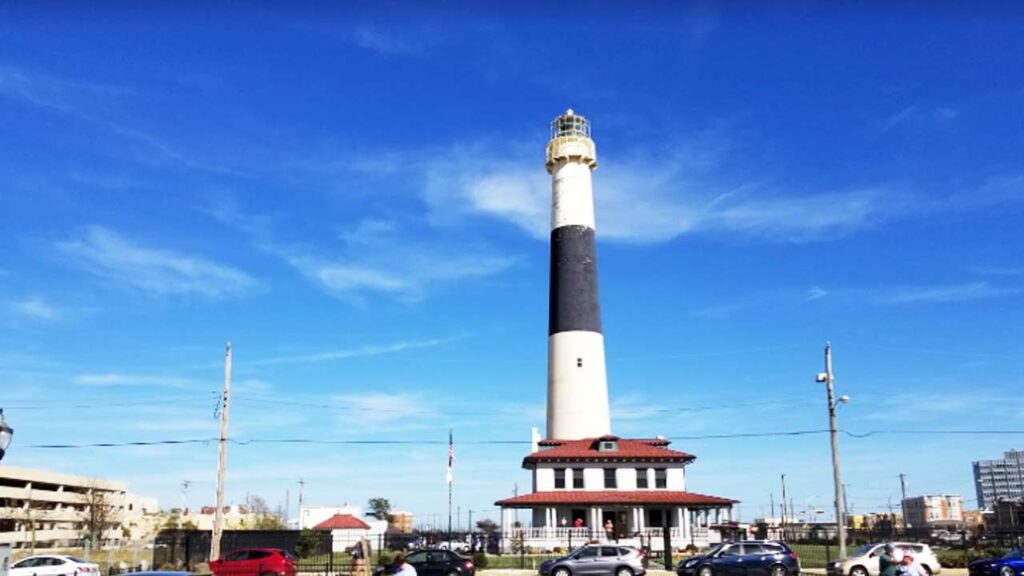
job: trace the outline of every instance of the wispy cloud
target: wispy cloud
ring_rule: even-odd
[[[164,375],[129,374],[125,373],[98,373],[94,374],[81,374],[73,376],[73,382],[78,385],[96,387],[141,386],[149,386],[179,388],[186,388],[194,385],[195,381],[191,379]]]
[[[419,53],[424,49],[423,45],[416,42],[406,35],[401,35],[387,31],[375,26],[362,25],[355,28],[348,36],[355,45],[365,48],[386,56],[397,56],[410,55]]]
[[[80,237],[56,243],[57,248],[88,272],[135,288],[154,295],[187,295],[194,294],[210,297],[220,297],[243,292],[255,287],[258,283],[247,274],[234,268],[195,256],[181,254],[167,250],[143,246],[109,229],[98,226],[91,226]]]
[[[382,345],[373,345],[347,349],[330,350],[313,353],[272,357],[252,360],[248,363],[253,366],[262,365],[302,363],[318,363],[350,358],[385,355],[410,350],[441,346],[456,340],[455,339],[434,339],[415,341],[405,341]]]
[[[692,145],[684,145],[667,157],[652,161],[650,157],[620,158],[602,168],[600,179],[595,179],[595,203],[601,240],[637,243],[663,242],[685,234],[702,233],[802,242],[838,235],[879,223],[904,203],[895,194],[879,189],[786,193],[758,185],[730,187],[701,176],[715,160],[692,150]],[[486,214],[509,222],[538,239],[546,239],[549,232],[550,180],[528,156],[517,162],[487,160],[486,156],[461,150],[426,163],[427,184],[423,193],[435,223],[446,223],[462,213]],[[472,161],[451,160],[472,156]]]
[[[880,290],[876,292],[876,298],[879,302],[893,304],[934,304],[978,300],[1015,295],[1021,293],[1022,289],[998,287],[993,286],[986,282],[972,282],[968,283],[934,286],[904,287]]]
[[[809,288],[803,301],[806,302],[817,300],[826,296],[830,293],[822,288],[817,286],[813,286]]]
[[[416,302],[424,299],[433,292],[465,280],[484,278],[497,275],[518,264],[520,260],[518,256],[496,253],[485,244],[459,243],[432,239],[433,235],[414,222],[402,224],[384,218],[368,218],[351,223],[341,229],[331,244],[318,247],[292,245],[275,239],[276,220],[270,217],[244,213],[233,200],[219,201],[216,206],[205,210],[210,215],[249,234],[260,249],[284,260],[329,294],[357,303],[370,294],[384,294],[403,302]]]
[[[438,415],[436,408],[426,398],[410,393],[362,393],[358,394],[335,395],[333,401],[348,408],[343,416],[346,427],[378,429],[386,425],[389,429],[417,427]],[[352,414],[358,414],[358,422],[353,422]]]
[[[946,106],[910,105],[879,122],[879,129],[883,132],[887,132],[904,125],[925,123],[932,124],[945,123],[956,119],[959,114],[956,109]]]
[[[19,317],[35,320],[46,321],[55,321],[61,318],[61,313],[53,306],[43,298],[39,296],[30,296],[23,299],[10,302],[7,306],[13,313]]]

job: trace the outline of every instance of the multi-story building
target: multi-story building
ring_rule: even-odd
[[[913,528],[920,528],[958,530],[962,528],[964,520],[962,495],[926,495],[903,499],[902,508],[908,527]]]
[[[157,507],[155,500],[136,497],[127,493],[126,485],[116,481],[38,470],[0,466],[0,544],[8,544],[14,547],[41,547],[75,545],[80,544],[90,531],[101,533],[102,542],[93,542],[94,547],[128,538],[131,530],[124,530]]]
[[[998,501],[1005,500],[1024,500],[1024,451],[1018,450],[1011,450],[1004,453],[1004,458],[1000,460],[982,460],[973,462],[973,472],[978,503],[980,508],[992,510]]]

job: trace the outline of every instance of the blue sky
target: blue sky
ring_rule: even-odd
[[[427,520],[446,511],[446,429],[454,427],[457,446],[456,506],[496,518],[492,502],[530,484],[520,465],[531,427],[545,424],[549,182],[542,163],[550,120],[570,106],[591,119],[601,165],[594,174],[600,275],[614,432],[624,436],[664,435],[699,459],[687,470],[690,490],[740,499],[744,519],[765,514],[785,472],[796,508],[829,507],[832,482],[827,435],[732,439],[703,436],[826,428],[825,391],[815,382],[826,338],[833,341],[838,392],[854,399],[840,410],[840,427],[858,434],[882,430],[909,432],[841,438],[845,480],[854,512],[882,509],[899,494],[898,473],[908,474],[910,493],[973,493],[970,462],[1022,447],[1020,435],[921,435],[922,430],[1022,430],[1024,175],[1024,14],[1011,4],[837,9],[801,2],[759,8],[737,3],[654,4],[628,11],[602,3],[495,10],[455,2],[428,8],[405,4],[234,8],[4,3],[0,18],[0,405],[17,432],[5,464],[121,478],[134,490],[178,506],[181,480],[191,480],[190,505],[210,504],[214,490],[216,444],[52,450],[37,445],[211,438],[218,433],[213,413],[226,340],[235,345],[232,436],[239,439],[415,440],[437,444],[355,445],[238,444],[230,446],[227,497],[234,503],[257,493],[274,505],[295,501],[301,476],[309,504],[360,504],[379,495]]]

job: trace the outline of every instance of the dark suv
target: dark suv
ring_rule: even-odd
[[[722,543],[711,548],[706,554],[690,558],[682,562],[676,571],[679,576],[799,576],[800,566],[797,555],[784,543],[777,541],[743,541]]]
[[[428,550],[419,550],[405,555],[406,562],[414,567],[418,576],[475,576],[475,567],[472,561],[449,550],[439,549],[432,549]],[[382,576],[390,573],[389,567],[379,567],[374,572],[374,576]]]

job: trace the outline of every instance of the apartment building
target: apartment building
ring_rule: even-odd
[[[905,499],[902,503],[902,509],[908,527],[953,530],[958,530],[962,528],[964,522],[963,499],[961,495],[924,495]]]
[[[979,508],[992,510],[999,501],[1006,500],[1024,501],[1024,451],[1018,450],[1011,450],[1004,453],[1004,458],[999,460],[981,460],[972,463],[975,486]]]

